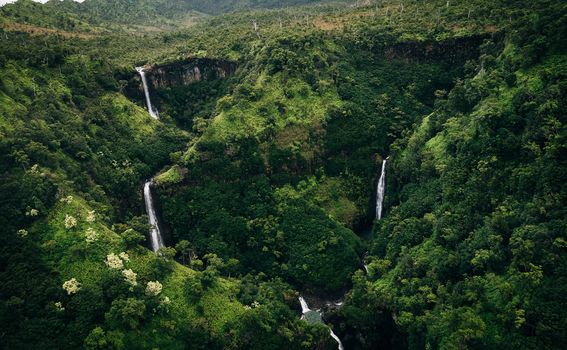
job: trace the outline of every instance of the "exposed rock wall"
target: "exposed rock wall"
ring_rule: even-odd
[[[468,37],[445,40],[439,42],[431,40],[420,42],[411,41],[380,48],[385,58],[389,60],[396,59],[403,59],[409,62],[415,62],[417,63],[431,61],[436,61],[451,65],[461,64],[467,60],[479,57],[479,47],[487,36],[478,36]]]
[[[202,80],[211,80],[224,78],[234,73],[236,69],[236,63],[230,61],[207,59],[192,59],[190,60],[177,62],[169,64],[150,67],[147,71],[148,84],[154,89],[164,88],[165,87],[184,86]]]
[[[157,90],[163,88],[186,86],[195,82],[206,80],[223,79],[235,73],[237,67],[237,63],[232,61],[211,59],[207,58],[195,58],[161,65],[149,66],[145,67],[146,77],[151,96],[155,98]],[[127,81],[124,91],[125,95],[137,100],[143,100],[144,93],[140,75],[133,71],[128,73],[128,76],[123,75],[119,78]],[[159,101],[155,101],[155,104],[159,105]]]

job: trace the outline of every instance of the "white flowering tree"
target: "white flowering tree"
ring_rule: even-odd
[[[71,278],[71,279],[64,282],[62,286],[63,288],[67,293],[69,295],[77,293],[81,288],[81,283],[78,282],[75,278]]]
[[[66,229],[70,229],[76,226],[77,225],[77,221],[76,218],[70,215],[66,214],[65,218],[64,223]]]
[[[97,241],[99,237],[99,234],[93,228],[89,227],[86,231],[85,234],[85,240],[87,243],[91,243]]]
[[[126,269],[122,271],[122,275],[123,275],[125,281],[132,286],[136,286],[137,284],[137,274],[131,269]]]
[[[126,252],[121,252],[120,254],[119,252],[119,256],[124,262],[128,262],[130,261],[129,256]]]
[[[150,281],[148,282],[147,283],[145,293],[150,296],[156,296],[160,294],[162,290],[162,284],[158,281]]]
[[[69,195],[65,197],[60,199],[60,202],[64,203],[69,204],[73,202],[73,196]]]
[[[62,302],[55,302],[54,305],[58,312],[59,311],[63,311],[66,309],[63,306]]]
[[[30,210],[26,212],[26,216],[29,216],[34,217],[39,215],[39,210],[35,209],[30,209]]]
[[[109,253],[106,258],[105,263],[109,268],[114,269],[122,269],[124,266],[122,259],[117,255],[113,253]]]
[[[92,210],[88,212],[86,219],[87,222],[91,223],[95,221],[96,219],[96,214],[95,210]]]

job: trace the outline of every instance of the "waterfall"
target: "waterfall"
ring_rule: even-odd
[[[333,339],[338,343],[338,349],[340,350],[344,350],[344,348],[341,341],[338,337],[333,331],[333,330],[329,328],[330,330],[330,334]]]
[[[304,315],[308,312],[312,311],[313,310],[309,309],[308,305],[305,299],[301,296],[299,296],[299,300],[302,308],[302,314]],[[345,350],[341,341],[329,326],[330,336],[337,342],[339,350]]]
[[[299,300],[302,308],[302,313],[304,314],[310,310],[307,303],[303,297],[301,296],[299,296]]]
[[[146,78],[145,72],[143,67],[136,67],[136,69],[140,75],[142,82],[144,92],[147,106],[149,112],[152,118],[157,119],[159,119],[157,113],[153,108],[151,103],[149,90]]]
[[[382,163],[381,174],[378,183],[377,187],[376,210],[376,219],[379,220],[382,218],[383,202],[385,190],[385,177],[386,165],[388,157],[382,161]]]
[[[153,203],[151,191],[151,185],[153,184],[153,180],[151,179],[145,182],[143,191],[146,211],[148,215],[149,219],[149,223],[151,226],[150,231],[150,235],[152,250],[156,253],[160,248],[164,247],[163,241],[158,224],[158,221],[155,209]]]

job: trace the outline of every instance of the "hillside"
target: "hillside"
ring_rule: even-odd
[[[87,0],[82,4],[76,5],[79,10],[100,14],[102,18],[111,20],[122,19],[128,20],[128,12],[133,13],[129,17],[137,20],[150,19],[157,13],[164,17],[172,19],[177,18],[185,12],[196,11],[211,15],[216,15],[228,12],[258,9],[267,9],[280,8],[292,6],[324,3],[330,1],[312,0],[286,0],[282,1],[268,0],[229,0],[225,1],[203,0],[148,1],[148,0],[127,1],[123,0],[118,1],[102,0]]]
[[[71,0],[57,1],[50,1],[45,4],[41,4],[30,0],[18,0],[17,4],[10,4],[0,7],[0,13],[3,17],[23,23],[70,31],[85,31],[89,32],[98,27],[104,27],[114,30],[123,29],[134,30],[138,32],[152,32],[192,26],[210,15],[218,15],[223,13],[261,9],[273,9],[286,8],[302,5],[313,5],[320,6],[329,2],[337,6],[343,6],[349,2],[345,0],[332,1],[326,0],[288,0],[284,1],[264,0],[260,1],[242,0],[228,0],[224,1],[198,0],[151,1],[147,0],[88,0],[77,2]]]
[[[105,1],[34,3],[24,0],[0,8],[0,214],[2,249],[0,254],[2,349],[336,349],[339,342],[346,349],[561,349],[567,344],[565,298],[567,267],[565,123],[567,6],[560,1],[418,1],[392,2],[232,1]]]

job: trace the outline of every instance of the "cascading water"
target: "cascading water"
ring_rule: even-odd
[[[144,92],[147,106],[149,112],[152,118],[157,119],[159,119],[157,112],[155,111],[154,110],[151,103],[149,90],[146,78],[145,72],[143,67],[136,67],[136,69],[140,75],[142,82]]]
[[[378,183],[377,187],[376,210],[376,219],[379,220],[382,218],[383,202],[385,191],[385,177],[387,158],[382,161],[382,163],[381,174]]]
[[[302,313],[303,317],[304,317],[306,313],[307,313],[313,310],[309,309],[308,305],[305,299],[301,296],[299,296],[299,300],[302,308]],[[338,344],[338,349],[340,350],[344,350],[343,344],[336,334],[333,331],[329,326],[330,335]],[[317,311],[312,311],[315,312]]]
[[[149,219],[149,223],[151,226],[150,231],[150,235],[152,250],[156,253],[160,248],[164,247],[163,241],[160,230],[158,225],[158,221],[155,209],[153,203],[151,191],[151,185],[153,184],[153,180],[151,179],[145,182],[143,191],[146,211],[148,215]]]
[[[344,345],[343,347],[342,343],[338,337],[333,331],[334,330],[330,329],[330,334],[333,339],[338,343],[338,349],[340,350],[344,350]]]
[[[302,314],[304,314],[310,310],[307,303],[303,297],[301,296],[299,296],[299,300],[302,308]]]

